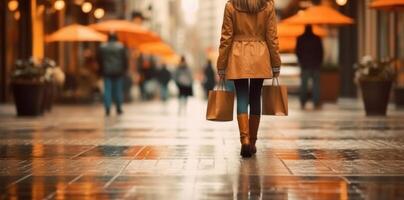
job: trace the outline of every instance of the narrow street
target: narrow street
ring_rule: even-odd
[[[206,199],[400,199],[404,199],[404,112],[396,110],[391,104],[388,117],[365,117],[361,101],[341,99],[337,105],[325,105],[324,111],[300,111],[297,99],[290,98],[290,117],[264,117],[260,128],[257,155],[250,159],[241,159],[239,155],[239,139],[236,121],[229,123],[214,123],[205,120],[205,102],[194,99],[189,103],[187,115],[177,116],[177,101],[173,100],[164,105],[158,102],[144,103],[134,103],[125,107],[123,116],[104,117],[102,105],[78,106],[56,106],[51,113],[39,118],[16,118],[13,105],[0,105],[0,199]]]

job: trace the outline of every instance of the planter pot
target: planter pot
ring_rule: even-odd
[[[360,85],[364,103],[367,117],[368,116],[386,116],[390,93],[392,86],[393,81],[360,81]]]
[[[322,102],[337,102],[339,94],[340,88],[340,75],[338,71],[322,71],[320,77],[320,97]]]
[[[396,107],[400,108],[404,108],[404,88],[402,87],[397,87],[397,89],[396,87],[394,91],[395,101]]]
[[[43,106],[44,88],[44,84],[40,82],[30,81],[16,81],[12,83],[14,99],[18,117],[19,116],[38,116],[43,113],[42,104]]]

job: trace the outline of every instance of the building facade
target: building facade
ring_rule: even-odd
[[[198,21],[198,31],[202,48],[206,50],[217,49],[219,46],[221,27],[222,22],[223,18],[224,8],[227,0],[199,0]]]
[[[363,56],[370,56],[376,60],[396,59],[395,65],[398,69],[397,79],[397,85],[403,87],[404,83],[403,75],[404,55],[404,13],[383,11],[372,9],[369,6],[373,0],[349,0],[345,6],[340,7],[341,11],[355,19],[355,24],[350,27],[340,28],[340,35],[339,39],[340,51],[339,61],[341,65],[342,91],[342,96],[356,96],[356,87],[353,81],[354,77],[354,64],[358,62]]]

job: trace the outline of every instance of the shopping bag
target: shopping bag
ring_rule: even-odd
[[[272,85],[269,85],[263,86],[262,93],[262,114],[265,115],[286,116],[288,115],[288,97],[287,88],[288,87],[279,85],[279,83],[278,78],[274,78],[272,82]],[[275,80],[277,83],[277,85],[275,85]]]
[[[208,103],[207,108],[206,119],[210,121],[219,121],[223,122],[228,121],[232,121],[233,119],[234,99],[235,97],[234,92],[228,91],[226,89],[224,80],[220,80],[222,81],[219,81],[219,85],[213,90],[209,91],[208,98]]]

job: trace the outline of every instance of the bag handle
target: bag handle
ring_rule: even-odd
[[[226,91],[225,81],[226,80],[221,78],[218,83],[215,90],[220,91]]]
[[[278,77],[274,77],[272,80],[272,86],[276,85],[274,84],[276,79],[277,86],[280,86]]]

